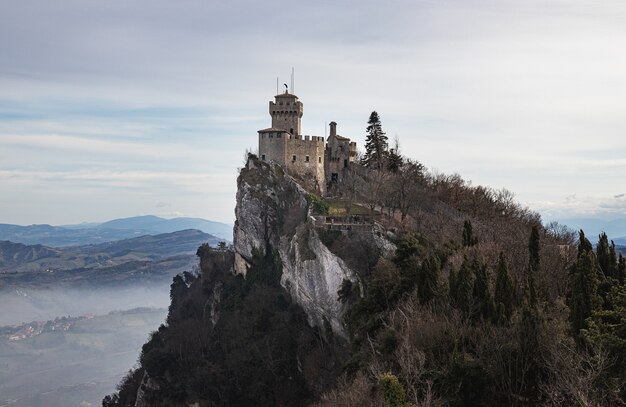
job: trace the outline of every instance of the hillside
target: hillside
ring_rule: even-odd
[[[290,175],[275,163],[264,163],[251,155],[239,174],[233,250],[200,247],[201,272],[174,277],[167,320],[142,348],[138,367],[119,385],[119,392],[106,397],[102,406],[185,406],[190,405],[325,406],[622,405],[624,398],[624,333],[606,321],[624,321],[626,262],[603,235],[596,248],[583,236],[557,224],[542,225],[539,215],[518,205],[510,192],[470,185],[457,175],[428,174],[420,163],[396,156],[395,166],[364,167],[354,163],[343,175],[343,182],[330,187],[331,200],[303,187],[311,181]]]

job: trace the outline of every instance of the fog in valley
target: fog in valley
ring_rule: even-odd
[[[98,289],[82,288],[31,289],[27,288],[0,291],[0,302],[2,309],[0,316],[0,406],[58,407],[75,406],[99,406],[103,397],[113,391],[122,377],[136,362],[143,345],[151,332],[164,322],[169,302],[169,283],[143,284]]]

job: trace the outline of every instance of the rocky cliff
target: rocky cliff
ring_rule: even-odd
[[[345,279],[359,285],[358,275],[341,258],[331,252],[321,241],[314,224],[307,192],[277,164],[263,162],[251,157],[240,173],[238,185],[235,228],[234,226],[235,273],[245,275],[256,249],[263,255],[267,250],[277,250],[282,264],[281,285],[289,292],[293,300],[304,309],[312,326],[323,327],[327,320],[335,334],[345,336],[341,317],[345,307],[338,297],[337,293]]]

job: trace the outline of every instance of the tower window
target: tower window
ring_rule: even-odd
[[[264,153],[262,156],[262,160],[265,161],[266,160],[265,155]]]
[[[344,159],[344,168],[347,168],[348,166],[348,160],[346,159]]]
[[[292,157],[292,161],[294,161],[295,163],[296,159],[296,155],[293,155]]]
[[[320,157],[318,157],[318,163],[320,163],[321,165],[322,159],[321,157]]]
[[[309,156],[307,156],[309,155],[305,156],[305,162],[309,162]]]
[[[294,133],[293,128],[290,129],[290,130],[291,135],[292,134]]]

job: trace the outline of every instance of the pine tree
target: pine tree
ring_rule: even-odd
[[[540,265],[540,253],[539,231],[537,226],[532,226],[531,235],[529,241],[529,255],[528,278],[528,294],[531,307],[535,307],[537,303],[537,298],[535,285],[536,277],[539,271]]]
[[[368,122],[364,156],[361,163],[367,167],[380,170],[386,167],[386,165],[388,154],[388,146],[387,137],[385,133],[382,129],[380,118],[377,112],[373,111],[370,116]]]
[[[621,253],[620,252],[618,260],[617,273],[616,272],[618,282],[621,284],[625,284],[626,272],[626,258],[623,257]]]
[[[503,252],[500,252],[497,269],[496,285],[495,287],[494,300],[497,312],[497,318],[498,323],[504,323],[509,321],[511,317],[513,309],[514,293],[513,284],[509,274],[505,257]]]

